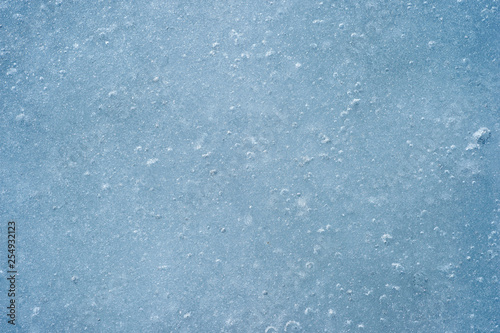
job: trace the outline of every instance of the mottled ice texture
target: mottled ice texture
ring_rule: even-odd
[[[0,313],[0,332],[12,331],[6,321],[6,221],[18,221],[18,332],[500,332],[499,214],[500,210],[499,75],[500,24],[497,0],[271,1],[180,0],[96,1],[19,1],[0,2],[0,238]]]

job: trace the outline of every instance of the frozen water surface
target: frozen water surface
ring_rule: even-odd
[[[4,1],[0,6],[0,158],[2,262],[0,277],[2,315],[0,331],[47,332],[500,332],[499,214],[500,210],[499,17],[497,0],[386,1],[70,1],[52,1]],[[18,266],[16,327],[7,324],[6,222],[17,221]]]

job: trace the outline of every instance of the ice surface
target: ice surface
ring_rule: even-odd
[[[18,221],[18,332],[500,332],[499,237],[500,188],[499,105],[499,18],[496,0],[460,1],[289,1],[10,1],[0,4],[1,139],[0,144],[1,243],[6,244],[6,221]],[[0,307],[6,309],[6,245],[1,247]],[[0,332],[13,331],[2,309]]]

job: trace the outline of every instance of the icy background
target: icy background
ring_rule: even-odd
[[[10,330],[6,322],[6,221],[18,221],[18,332],[445,332],[500,332],[500,151],[499,82],[500,20],[497,0],[445,0],[309,1],[303,0],[205,1],[16,1],[0,2],[0,139],[1,297],[1,332]]]

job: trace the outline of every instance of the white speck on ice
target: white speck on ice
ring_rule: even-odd
[[[390,234],[385,234],[381,236],[382,241],[385,243],[389,242],[387,241],[393,238]]]
[[[146,164],[149,166],[157,162],[158,160],[158,158],[153,158],[155,159],[149,159]]]
[[[290,321],[288,321],[285,325],[284,330],[286,333],[289,327],[291,328],[296,327],[300,328],[301,327],[299,322],[293,321],[294,320]]]

